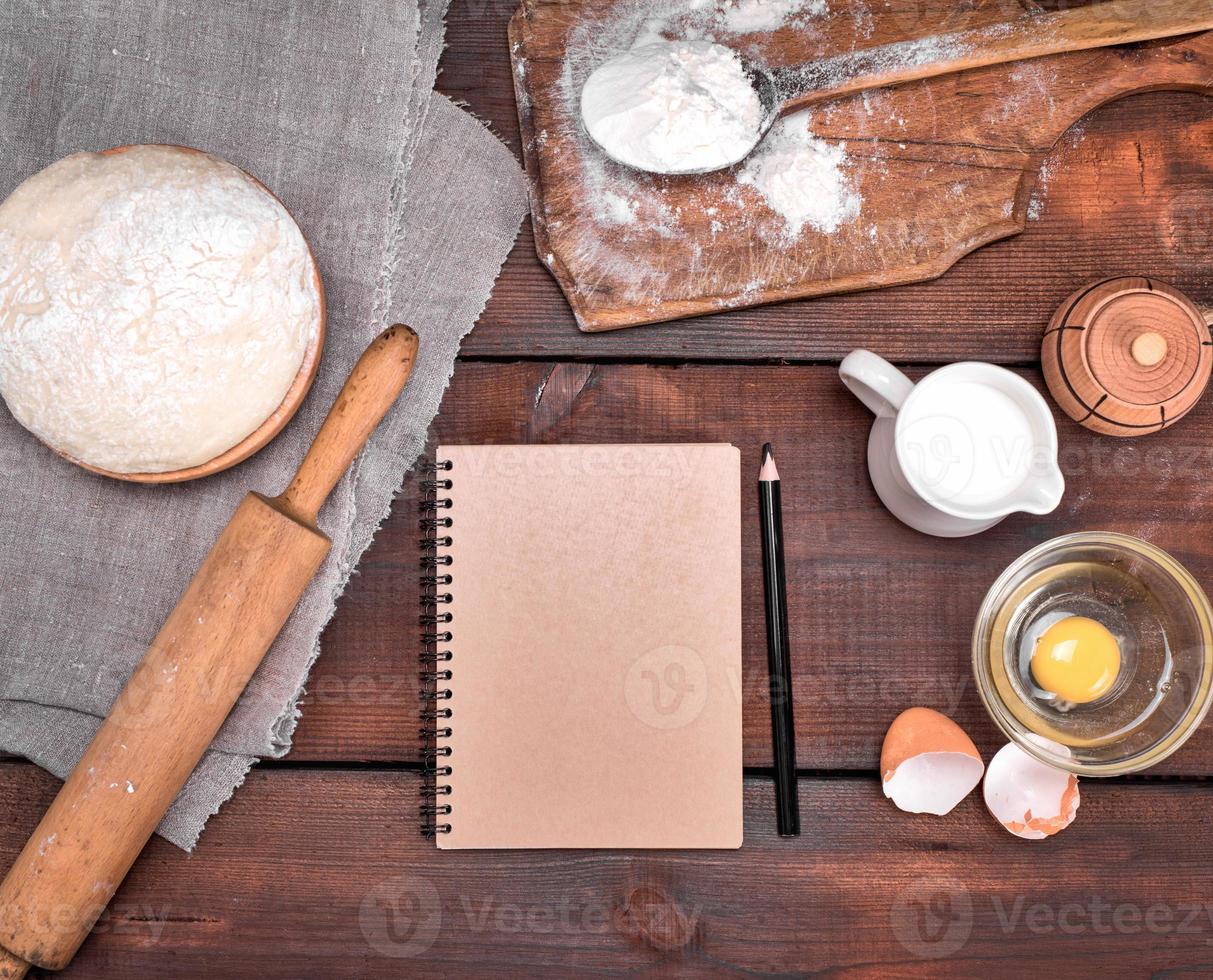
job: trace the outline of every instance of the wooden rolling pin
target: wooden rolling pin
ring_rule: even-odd
[[[416,357],[419,339],[409,327],[397,325],[378,337],[360,359],[288,489],[277,498],[248,494],[114,704],[109,715],[0,886],[0,980],[19,980],[32,965],[54,970],[67,966],[203,755],[330,549],[331,541],[316,528],[317,511],[407,383]]]

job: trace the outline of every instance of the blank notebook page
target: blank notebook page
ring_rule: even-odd
[[[451,805],[450,831],[437,837],[441,848],[737,848],[742,842],[742,785],[740,459],[737,449],[725,445],[441,447],[438,459],[451,461],[449,507],[451,543],[437,554],[450,557],[450,633],[449,725],[450,773],[437,781],[452,790],[438,802]]]

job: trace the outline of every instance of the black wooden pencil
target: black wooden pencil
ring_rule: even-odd
[[[765,444],[759,480],[760,512],[761,516],[766,618],[770,680],[770,695],[775,766],[778,833],[782,836],[799,836],[800,828],[796,766],[795,733],[781,498],[781,483],[770,444]]]

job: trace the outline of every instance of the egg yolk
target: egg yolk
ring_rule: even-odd
[[[1038,640],[1032,656],[1031,671],[1039,686],[1064,701],[1079,704],[1090,703],[1104,696],[1115,684],[1121,668],[1121,653],[1116,639],[1110,631],[1097,621],[1085,617],[1073,616],[1060,621],[1047,629]]]

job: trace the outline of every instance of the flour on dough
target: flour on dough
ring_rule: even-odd
[[[144,146],[109,154],[80,153],[63,159],[23,182],[0,207],[0,392],[16,419],[54,449],[95,467],[119,473],[166,472],[205,463],[241,442],[275,412],[293,382],[321,325],[321,300],[313,261],[298,226],[275,198],[237,168],[210,155],[164,146]]]

